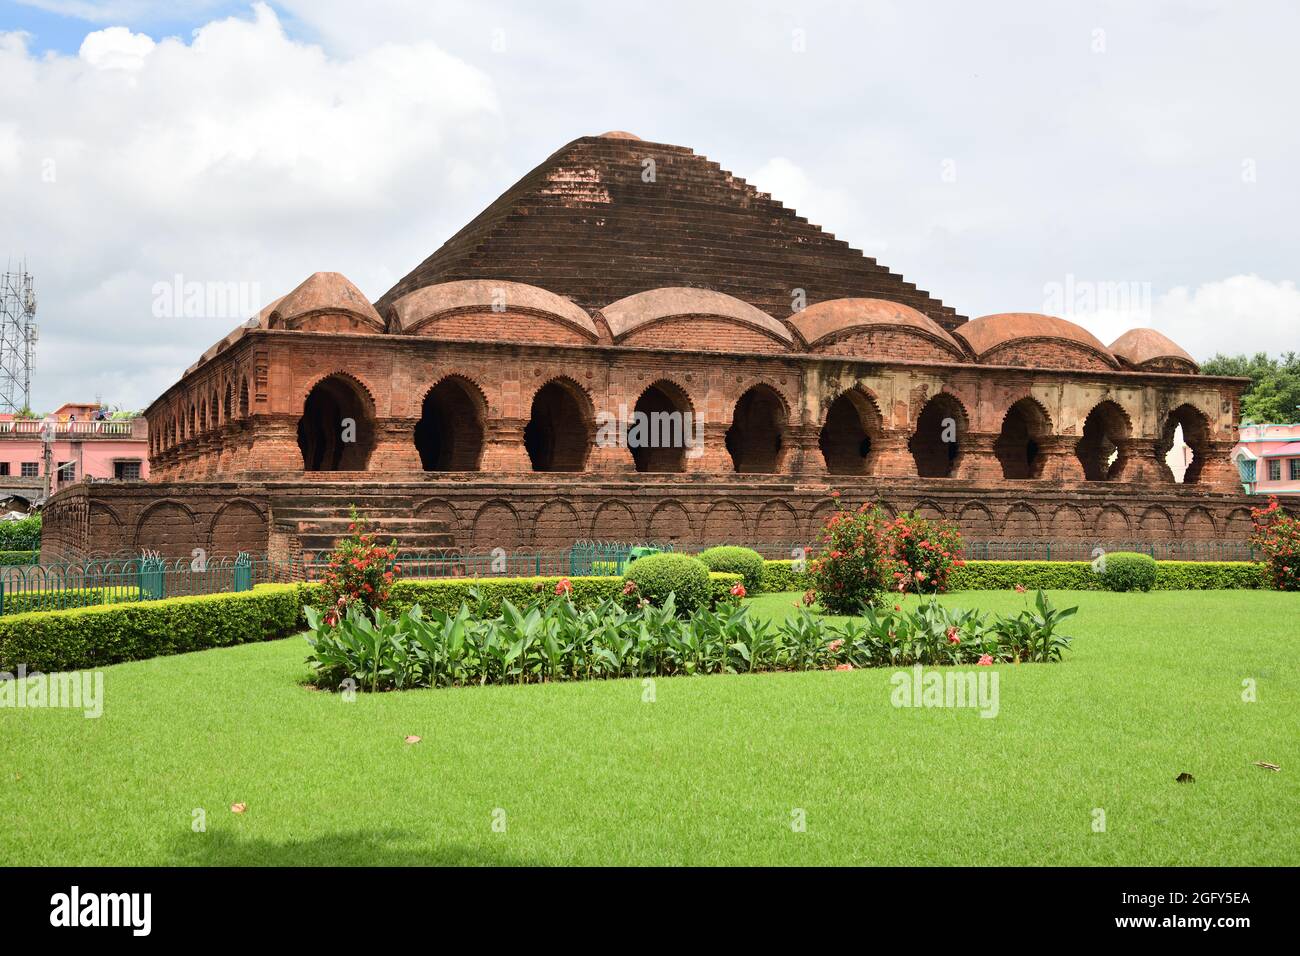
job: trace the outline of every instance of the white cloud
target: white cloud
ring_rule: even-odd
[[[5,209],[7,256],[26,259],[36,279],[41,337],[37,350],[33,403],[41,408],[96,391],[106,400],[144,407],[207,347],[236,324],[227,317],[166,320],[162,328],[151,313],[153,285],[181,273],[187,281],[254,284],[274,299],[316,270],[341,270],[375,297],[477,211],[447,183],[459,183],[467,194],[501,187],[499,105],[489,76],[420,36],[380,44],[347,57],[288,37],[272,9],[257,3],[251,16],[207,23],[188,43],[176,38],[156,39],[117,26],[88,34],[78,56],[34,56],[20,36],[0,34],[0,208]]]
[[[154,40],[146,35],[133,33],[124,27],[113,27],[88,34],[80,47],[79,56],[93,67],[104,69],[120,69],[137,70],[143,67],[145,59],[155,48]]]

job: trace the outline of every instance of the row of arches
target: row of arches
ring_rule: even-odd
[[[347,375],[336,372],[315,384],[305,399],[296,432],[305,471],[362,471],[367,465],[376,440],[373,402],[363,387]],[[479,471],[488,433],[487,403],[476,383],[454,374],[441,380],[424,397],[412,438],[424,471]],[[597,438],[596,416],[586,391],[566,377],[545,383],[533,396],[522,436],[530,467],[535,472],[579,472],[587,469]],[[732,470],[741,474],[780,474],[792,441],[787,400],[773,387],[758,383],[739,396],[722,442]],[[836,396],[829,404],[816,442],[828,474],[834,475],[876,475],[887,433],[879,406],[868,391],[854,387]],[[968,445],[969,418],[963,405],[954,395],[941,391],[924,402],[905,447],[918,477],[955,478]],[[676,441],[633,444],[627,449],[637,472],[686,472],[688,456],[704,453],[690,444],[702,436],[691,428],[696,413],[690,398],[675,382],[660,379],[643,389],[632,410],[652,422],[686,420],[672,432]],[[1008,406],[992,450],[1005,481],[1042,478],[1050,444],[1071,441],[1056,434],[1048,411],[1034,399],[1026,396]],[[1127,412],[1116,401],[1104,400],[1090,410],[1072,447],[1086,481],[1120,481],[1130,464],[1133,427]],[[1191,454],[1181,481],[1197,483],[1209,450],[1211,430],[1207,416],[1189,404],[1169,412],[1155,451],[1161,463],[1181,435]],[[166,424],[153,449],[157,453],[215,423],[216,396]],[[246,380],[225,388],[221,419],[247,414],[248,390]]]
[[[219,427],[229,421],[247,416],[250,408],[250,393],[248,380],[241,375],[225,381],[182,408],[159,425],[151,420],[149,439],[150,455],[158,455],[182,442]]]

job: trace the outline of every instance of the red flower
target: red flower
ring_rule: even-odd
[[[853,670],[853,665],[849,663],[845,662],[845,663],[838,664],[835,668],[836,671],[849,671]]]
[[[743,585],[743,583],[738,583],[733,586],[730,591],[731,595],[738,598],[744,598],[746,595],[746,590]]]
[[[631,580],[626,581],[622,592],[624,596],[629,596],[637,590],[637,586],[635,582]]]
[[[572,586],[570,582],[567,578],[563,578],[555,585],[555,595],[569,595],[572,590]]]
[[[1021,584],[1016,584],[1014,588],[1015,592],[1020,594],[1024,594],[1026,592],[1026,588]]]
[[[956,644],[960,643],[960,639],[958,635],[958,628],[955,626],[950,626],[947,630],[947,642],[950,644]]]
[[[994,662],[992,657],[988,654],[983,654],[978,661],[978,666],[991,666]]]

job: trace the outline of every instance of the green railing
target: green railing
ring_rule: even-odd
[[[1163,542],[1100,539],[1087,541],[1039,539],[1027,540],[996,539],[992,540],[968,540],[963,545],[964,557],[968,560],[1086,561],[1094,558],[1099,547],[1107,553],[1123,551],[1147,554],[1158,560],[1199,561],[1257,561],[1261,556],[1246,542],[1186,539]],[[754,549],[768,559],[787,559],[800,557],[799,549],[806,549],[802,555],[812,559],[819,550],[815,543],[781,542],[752,543],[740,542],[719,542],[740,545]],[[715,544],[691,544],[686,550],[695,553]]]
[[[185,559],[171,561],[151,555],[125,559],[98,559],[85,561],[0,568],[0,615],[32,610],[55,610],[134,601],[248,590],[258,583],[302,580],[301,565],[241,554],[233,558],[210,558],[204,561]]]
[[[588,576],[593,575],[620,575],[635,549],[648,547],[672,551],[672,544],[649,545],[640,543],[580,540],[568,549],[466,551],[461,549],[448,549],[428,551],[400,551],[397,560],[403,578]],[[308,580],[318,579],[328,562],[328,556],[319,556],[306,565],[304,573]]]

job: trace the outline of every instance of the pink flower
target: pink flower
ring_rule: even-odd
[[[744,588],[743,583],[737,583],[731,588],[730,592],[733,597],[742,598],[746,597],[746,589]]]
[[[624,596],[629,596],[637,590],[637,586],[634,581],[628,580],[625,584],[622,592]]]
[[[994,662],[990,654],[983,654],[978,661],[978,666],[991,666]]]
[[[917,581],[923,581],[925,577],[924,572],[920,571],[916,571],[914,576]]]
[[[555,595],[566,595],[570,594],[572,590],[572,586],[570,582],[567,578],[563,578],[555,585]]]
[[[840,671],[849,671],[853,670],[853,665],[847,662],[836,665],[835,670]]]
[[[831,653],[837,653],[843,645],[844,643],[843,639],[836,639],[829,643],[828,648]]]
[[[1014,588],[1015,592],[1021,594],[1026,593],[1026,588],[1021,584],[1016,584]]]
[[[961,641],[958,635],[958,628],[955,626],[951,626],[946,630],[948,644],[957,644]]]

